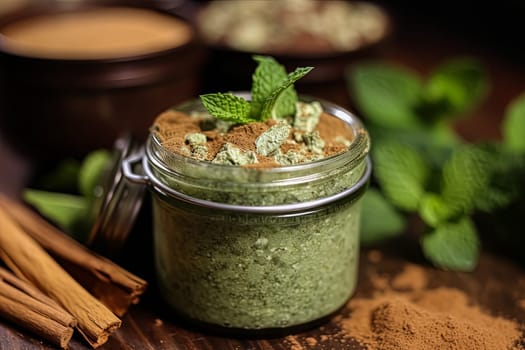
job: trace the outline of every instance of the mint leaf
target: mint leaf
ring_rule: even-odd
[[[419,203],[425,192],[430,170],[423,157],[413,148],[401,143],[395,142],[378,142],[373,150],[374,170],[375,176],[386,196],[394,205],[404,210],[411,211],[417,211]]]
[[[419,215],[424,222],[431,227],[437,227],[448,215],[449,210],[440,195],[433,193],[426,193],[422,198],[420,202],[419,211]]]
[[[431,232],[423,236],[421,243],[424,255],[436,266],[445,269],[464,271],[471,271],[475,268],[479,258],[480,244],[476,229],[471,220],[467,217],[463,217],[458,222],[447,222],[441,225]]]
[[[34,207],[44,216],[66,231],[72,233],[75,229],[77,223],[87,217],[89,212],[89,207],[88,202],[84,197],[80,196],[30,189],[26,189],[23,194],[24,200]]]
[[[273,58],[268,56],[254,56],[253,59],[259,63],[252,77],[251,104],[250,116],[257,120],[261,114],[264,102],[268,99],[273,91],[277,90],[280,86],[287,78],[286,69]],[[295,104],[298,98],[293,86],[285,90],[279,99],[276,107],[276,114],[279,118],[295,114]]]
[[[505,114],[505,118],[503,122],[503,127],[502,131],[503,135],[503,142],[505,146],[512,150],[520,152],[525,152],[525,93],[512,102],[507,109]]]
[[[525,189],[525,153],[510,152],[500,145],[490,148],[491,156],[492,167],[488,187],[483,191],[479,193],[475,200],[475,207],[480,210],[485,212],[489,212],[506,207],[521,197],[525,198],[523,190]]]
[[[100,184],[101,178],[103,174],[108,168],[110,166],[111,158],[110,152],[106,150],[97,150],[89,153],[82,162],[78,178],[78,182],[80,193],[86,197],[92,199],[95,195],[95,187]]]
[[[314,67],[301,67],[303,68],[298,68],[293,72],[288,75],[287,79],[283,81],[279,87],[271,93],[264,103],[260,118],[262,121],[267,120],[271,118],[278,119],[279,117],[278,113],[277,102],[284,92],[287,89],[291,86],[298,80],[310,72]]]
[[[296,109],[296,102],[298,101],[298,97],[296,92],[292,85],[283,91],[281,95],[278,99],[274,107],[274,119],[281,119],[285,117],[295,115]]]
[[[456,150],[443,166],[439,194],[426,194],[421,203],[419,214],[428,225],[435,227],[442,222],[454,219],[465,215],[469,215],[478,210],[488,212],[504,207],[513,201],[517,195],[516,191],[519,187],[520,167],[525,168],[525,158],[515,154],[506,153],[496,145],[477,145],[471,144]]]
[[[426,106],[421,106],[425,114],[423,117],[436,119],[444,117],[453,117],[465,112],[481,100],[486,94],[488,90],[488,84],[487,75],[482,65],[474,59],[466,58],[457,58],[446,62],[433,71],[427,82],[424,92],[424,99]]]
[[[443,199],[440,195],[433,193],[426,193],[423,197],[420,203],[419,214],[423,221],[428,225],[432,227],[437,227],[441,223],[447,219],[448,219],[450,211],[447,206]]]
[[[449,210],[442,219],[447,219],[466,214],[471,214],[476,207],[477,197],[481,195],[489,189],[495,159],[489,150],[482,146],[478,145],[467,145],[456,150],[448,161],[443,166],[441,190],[443,200]]]
[[[414,109],[421,97],[422,84],[418,75],[410,71],[393,66],[380,63],[366,63],[358,66],[350,71],[347,72],[346,76],[351,94],[355,100],[358,108],[362,113],[364,118],[368,119],[374,123],[385,127],[400,128],[404,129],[421,126]]]
[[[209,94],[201,95],[200,97],[203,104],[210,114],[220,119],[236,123],[246,123],[256,121],[250,117],[250,103],[241,97],[236,96],[230,93],[215,93],[213,94]]]
[[[377,189],[369,188],[362,200],[361,219],[360,242],[365,245],[375,244],[388,239],[398,236],[403,233],[406,226],[405,218],[399,213],[395,209]]]
[[[430,131],[430,135],[427,133],[426,137],[429,138],[429,136],[436,145],[452,147],[459,146],[462,142],[460,136],[457,135],[452,124],[447,122],[443,120],[441,120],[432,124],[429,130]]]

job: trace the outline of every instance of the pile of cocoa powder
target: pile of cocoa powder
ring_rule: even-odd
[[[341,312],[332,319],[329,326],[320,326],[321,336],[313,336],[308,333],[286,336],[285,342],[291,350],[330,349],[405,350],[525,350],[525,341],[524,326],[514,320],[495,315],[484,309],[469,298],[465,292],[459,289],[441,286],[431,287],[429,269],[433,268],[410,263],[405,264],[401,272],[379,273],[377,267],[386,263],[379,250],[370,250],[367,255],[367,262],[371,268],[364,270],[370,274],[367,278],[371,284],[371,295],[353,297]],[[516,306],[520,308],[524,299],[519,299]]]
[[[475,349],[496,350],[514,350],[525,349],[519,339],[524,335],[520,326],[516,321],[493,315],[470,301],[465,292],[455,288],[444,287],[428,288],[428,278],[424,268],[414,264],[406,264],[403,271],[390,280],[380,275],[371,276],[371,281],[376,290],[371,298],[353,298],[347,306],[350,311],[349,317],[338,317],[336,322],[340,327],[343,335],[355,339],[366,349],[397,350],[413,349],[424,350],[471,350]],[[377,257],[371,256],[370,259],[377,261]]]
[[[169,110],[158,116],[153,125],[154,130],[162,143],[163,147],[172,152],[184,155],[183,149],[186,142],[186,135],[193,133],[203,133],[207,139],[206,146],[208,150],[208,154],[205,160],[211,161],[226,142],[238,147],[241,151],[255,151],[255,139],[278,122],[273,119],[263,122],[254,122],[242,125],[234,125],[225,133],[215,129],[209,130],[203,130],[203,118],[193,117],[185,113],[173,110]],[[345,151],[349,147],[340,140],[352,141],[354,137],[352,131],[345,122],[327,113],[322,113],[315,130],[325,142],[322,157],[328,157]],[[271,156],[266,157],[258,155],[259,162],[254,166],[259,167],[273,167],[280,166]],[[283,143],[280,148],[283,154],[289,150],[298,147],[293,138],[294,131],[292,127],[287,143]],[[314,154],[306,154],[307,158]]]

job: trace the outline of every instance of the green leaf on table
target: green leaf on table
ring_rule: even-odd
[[[33,186],[44,190],[62,192],[76,192],[78,189],[78,185],[77,180],[81,165],[78,160],[72,158],[68,159],[65,159],[60,162],[52,169],[43,173],[36,181],[36,182]]]
[[[463,271],[471,271],[475,269],[479,258],[480,247],[480,243],[476,229],[470,218],[464,217],[457,221],[444,223],[429,233],[423,236],[421,243],[424,255],[436,266],[445,269]]]
[[[111,164],[111,153],[107,150],[98,150],[91,152],[83,159],[78,177],[78,184],[80,193],[86,197],[91,198],[96,195],[95,193],[95,189],[100,183],[102,176]]]
[[[430,169],[424,158],[419,154],[417,150],[405,144],[392,141],[390,142],[378,142],[372,152],[374,163],[374,174],[382,189],[386,197],[396,206],[401,209],[408,211],[417,211],[419,203],[425,192],[426,185],[430,175]]]
[[[486,96],[488,89],[488,82],[487,75],[482,65],[476,60],[469,58],[457,58],[448,61],[436,68],[429,78],[425,86],[423,98],[424,104],[421,108],[428,115],[423,115],[423,117],[435,119],[446,117],[453,117],[465,112],[481,101]]]
[[[296,81],[303,77],[311,71],[314,67],[301,67],[292,72],[291,72],[283,82],[281,82],[280,86],[272,92],[270,96],[264,102],[260,117],[260,120],[263,121],[267,120],[271,118],[277,119],[282,117],[278,114],[282,112],[279,106],[279,101],[287,89],[293,85]]]
[[[81,196],[30,189],[26,189],[23,194],[23,197],[25,201],[34,207],[45,217],[67,232],[73,233],[77,227],[77,224],[82,221],[88,216],[89,207],[87,199]]]
[[[403,128],[420,127],[420,123],[414,109],[421,97],[422,83],[419,77],[416,73],[395,66],[382,63],[368,63],[359,65],[348,71],[346,76],[350,92],[356,103],[364,118],[383,127]]]
[[[361,229],[360,242],[365,245],[375,244],[388,239],[398,236],[404,232],[406,225],[406,220],[386,199],[377,189],[369,188],[362,200],[361,219]]]
[[[250,103],[243,98],[234,95],[230,93],[212,93],[201,95],[200,97],[203,104],[210,114],[220,119],[236,123],[246,123],[256,121],[250,117]]]
[[[503,142],[505,146],[512,150],[520,152],[525,152],[525,93],[512,102],[506,110],[502,131],[503,135]]]
[[[258,65],[252,77],[251,104],[250,116],[254,119],[259,119],[265,102],[269,98],[273,91],[277,90],[287,78],[286,69],[273,58],[268,56],[260,56],[256,55],[254,58]],[[294,87],[290,85],[282,94],[278,101],[275,114],[279,118],[292,115],[295,113],[296,104],[298,97]]]

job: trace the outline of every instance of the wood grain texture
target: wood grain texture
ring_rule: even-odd
[[[364,349],[341,328],[340,318],[351,316],[351,312],[346,306],[325,323],[306,331],[286,334],[273,338],[238,338],[216,334],[192,327],[172,315],[153,289],[145,296],[145,300],[132,308],[122,319],[123,325],[101,349],[107,350],[128,349],[197,350],[324,350],[338,349],[357,350]],[[523,268],[501,257],[485,253],[477,270],[473,273],[462,273],[441,271],[422,263],[416,253],[400,254],[407,242],[400,242],[396,245],[390,245],[388,249],[381,250],[381,262],[371,262],[369,250],[363,251],[361,255],[359,285],[355,297],[367,297],[374,291],[372,278],[379,275],[390,281],[400,272],[407,263],[416,263],[427,271],[430,288],[444,286],[457,288],[465,292],[473,303],[476,303],[492,314],[514,319],[525,326],[525,308],[519,306],[525,299],[525,272]],[[35,339],[30,335],[4,321],[0,321],[0,350],[8,349],[49,350],[54,348],[50,345]],[[77,335],[70,345],[70,350],[86,350],[91,348]]]

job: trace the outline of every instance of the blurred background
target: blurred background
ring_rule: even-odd
[[[385,18],[374,18],[370,10],[350,18],[356,7],[347,14],[337,9],[334,1],[321,1],[319,6],[328,9],[322,11],[304,1],[218,1],[215,12],[209,10],[210,0],[2,0],[0,7],[1,25],[41,13],[72,11],[92,6],[111,6],[120,5],[147,8],[178,17],[186,22],[195,33],[192,42],[174,55],[157,54],[155,58],[130,60],[126,62],[80,62],[72,62],[66,58],[52,60],[36,58],[7,50],[4,37],[2,63],[3,92],[2,117],[5,131],[4,139],[17,144],[16,138],[29,132],[32,140],[39,138],[15,114],[30,115],[29,120],[36,114],[73,113],[77,116],[55,117],[53,127],[45,122],[33,124],[40,132],[46,127],[46,138],[26,146],[27,140],[16,145],[31,157],[52,158],[54,154],[82,153],[99,145],[108,146],[122,125],[97,124],[96,117],[81,115],[91,108],[97,108],[99,113],[130,114],[126,121],[133,132],[145,134],[151,118],[162,109],[203,92],[249,89],[250,75],[255,63],[250,58],[252,53],[273,54],[290,69],[303,65],[317,66],[301,91],[306,94],[316,94],[350,108],[352,102],[343,86],[343,70],[350,64],[366,59],[377,58],[399,63],[425,73],[447,58],[460,55],[474,55],[487,62],[487,67],[497,86],[505,86],[508,97],[522,88],[520,84],[521,64],[524,54],[521,43],[523,31],[520,20],[525,9],[521,1],[506,0],[496,3],[481,3],[469,1],[410,2],[401,0],[377,1],[369,4],[376,5]],[[267,28],[281,21],[288,22],[282,12],[294,19],[290,30],[317,27],[306,35],[293,37],[294,45],[290,45],[282,38]],[[468,139],[500,136],[489,124],[478,125],[475,131],[460,122],[458,126]],[[82,134],[89,135],[89,141],[78,135],[72,137],[58,129],[66,122],[65,129],[83,125]],[[314,38],[326,34],[350,43],[346,46]],[[326,13],[315,24],[306,16],[308,12]],[[486,106],[478,112],[497,118],[502,115]],[[506,101],[497,88],[491,97],[504,105]],[[362,28],[363,33],[372,33],[369,38],[355,39],[357,28]],[[516,70],[509,74],[500,70],[501,64]],[[112,94],[103,96],[92,96],[97,89]],[[59,95],[70,102],[51,101]],[[67,124],[73,118],[89,120]],[[264,47],[264,34],[271,44]],[[72,99],[78,108],[71,111]],[[85,96],[86,89],[91,93],[90,98]],[[236,15],[247,20],[235,20]],[[41,90],[35,90],[38,80]],[[57,147],[46,147],[56,142]]]

